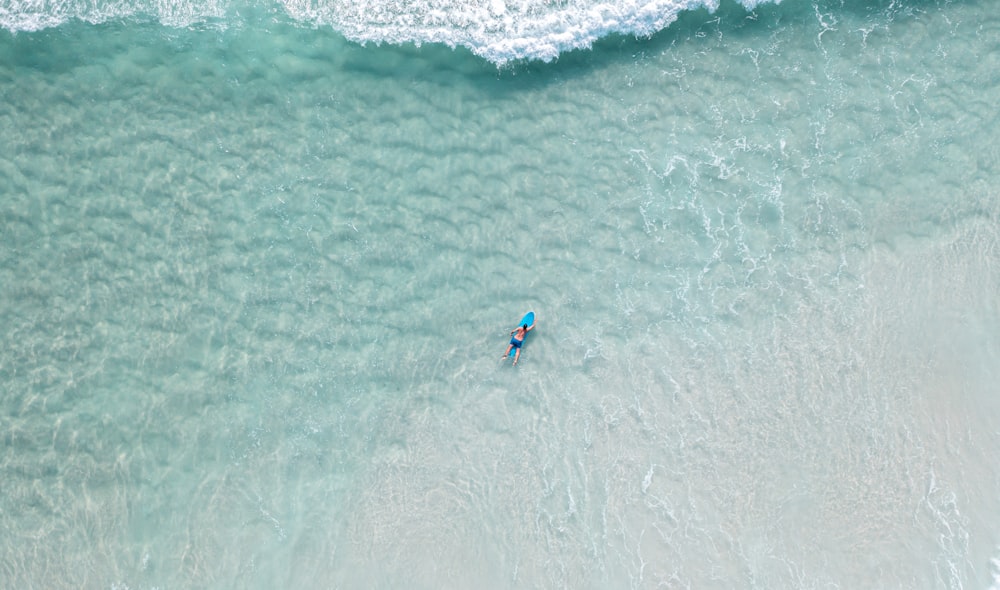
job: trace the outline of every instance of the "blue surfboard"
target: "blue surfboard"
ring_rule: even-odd
[[[525,314],[521,320],[517,325],[518,327],[525,325],[529,326],[529,327],[533,325],[535,320],[535,315],[533,311],[530,311]],[[509,353],[510,358],[511,357],[515,356],[517,349],[512,347]],[[525,342],[527,337],[527,333],[525,336]]]

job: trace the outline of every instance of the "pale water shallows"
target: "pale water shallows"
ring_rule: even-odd
[[[1000,13],[986,1],[806,2],[763,4],[522,2],[29,3],[0,0],[0,307],[0,586],[7,588],[993,588],[1000,587],[1000,118]],[[513,322],[531,308],[539,319],[515,369],[500,361]]]

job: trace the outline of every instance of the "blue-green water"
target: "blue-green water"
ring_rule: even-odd
[[[321,4],[27,4],[0,0],[0,458],[0,588],[1000,588],[1000,146],[1000,15],[988,1],[786,2],[754,8],[662,2],[650,5],[522,2]],[[539,319],[516,368],[499,361],[514,323],[530,308]],[[662,29],[650,39],[606,35]]]

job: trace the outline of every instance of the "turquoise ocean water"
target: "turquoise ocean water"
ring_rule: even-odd
[[[803,588],[1000,589],[1000,10],[988,0],[722,2],[485,0],[220,2],[29,2],[0,1],[0,588],[164,589],[169,588]],[[500,361],[512,324],[531,308],[539,317],[516,369]]]

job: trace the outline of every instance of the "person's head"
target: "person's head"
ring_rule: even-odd
[[[528,326],[527,324],[523,324],[522,326],[522,330],[523,328],[526,332]]]

